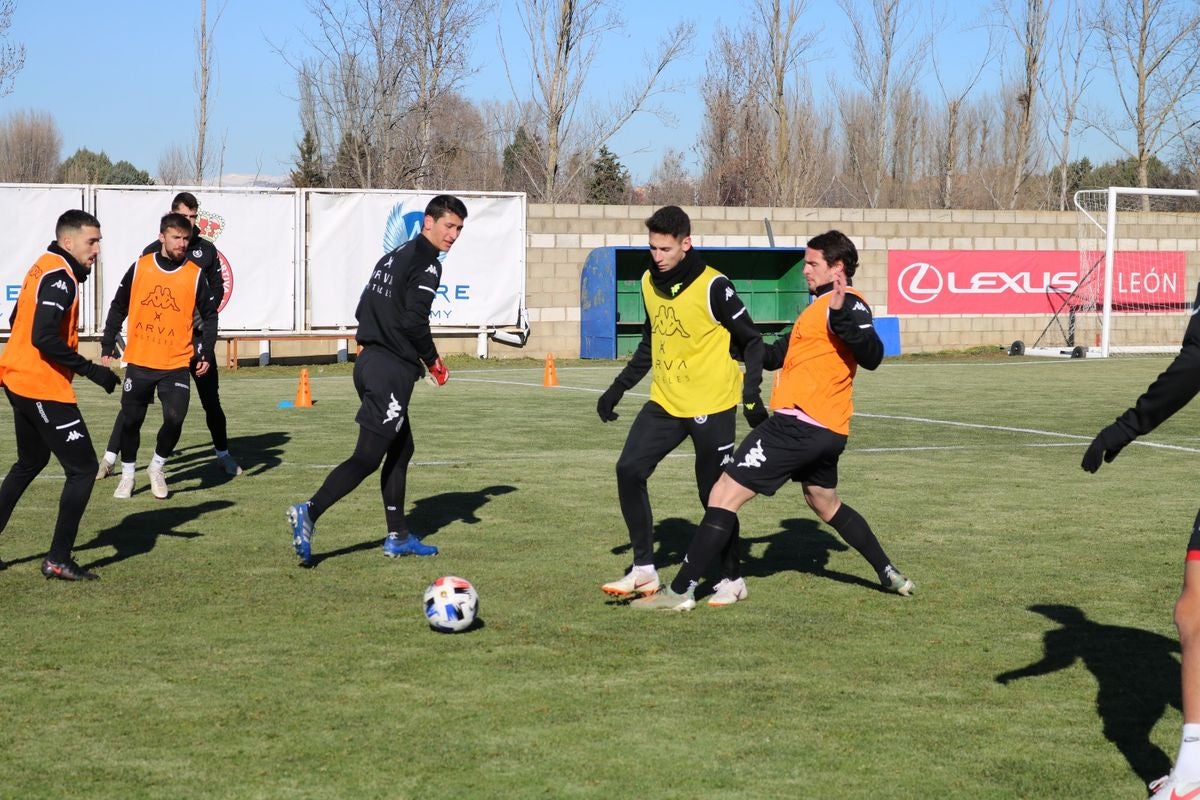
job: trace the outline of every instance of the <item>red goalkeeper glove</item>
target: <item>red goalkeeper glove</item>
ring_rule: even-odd
[[[449,372],[440,355],[431,366],[429,366],[425,379],[429,384],[435,387],[439,387],[445,384],[448,380],[449,376]]]

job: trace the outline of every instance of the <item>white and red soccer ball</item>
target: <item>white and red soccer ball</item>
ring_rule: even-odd
[[[478,594],[472,584],[465,579],[455,576],[441,576],[431,583],[425,591],[423,599],[424,612],[430,626],[440,632],[460,632],[468,629],[474,624],[478,614],[479,602]]]

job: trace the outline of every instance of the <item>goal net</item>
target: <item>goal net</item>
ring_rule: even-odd
[[[1187,269],[1187,253],[1197,250],[1197,238],[1200,234],[1200,192],[1193,190],[1148,189],[1113,187],[1107,189],[1078,191],[1073,198],[1078,214],[1079,274],[1074,289],[1057,297],[1053,318],[1027,353],[1098,357],[1129,353],[1169,353],[1178,351],[1192,298]]]

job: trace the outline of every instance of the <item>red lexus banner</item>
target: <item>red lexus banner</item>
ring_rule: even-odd
[[[1066,304],[1077,305],[1085,294],[1102,299],[1104,266],[1102,253],[1083,261],[1079,251],[969,251],[895,250],[888,253],[888,314],[1052,314]],[[1174,251],[1157,251],[1152,254],[1127,252],[1114,253],[1113,307],[1128,305],[1177,307],[1185,287],[1186,253]],[[1153,264],[1147,263],[1146,255],[1153,255]]]

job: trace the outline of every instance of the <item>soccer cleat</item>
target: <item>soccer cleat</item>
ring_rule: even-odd
[[[41,573],[48,579],[56,579],[71,581],[85,581],[98,580],[101,576],[86,570],[70,559],[62,562],[55,562],[46,557],[41,564]]]
[[[311,555],[311,540],[315,530],[315,526],[310,517],[308,503],[301,503],[290,506],[285,514],[293,537],[293,545],[296,553],[304,563],[309,562]]]
[[[886,591],[898,594],[904,596],[911,596],[915,588],[915,584],[909,579],[899,572],[893,567],[889,565],[880,578],[882,587]]]
[[[153,496],[158,499],[166,499],[169,494],[164,469],[151,466],[147,468],[147,473],[150,483]]]
[[[748,591],[743,577],[735,580],[723,579],[714,586],[714,593],[708,598],[707,605],[715,607],[721,607],[731,605],[748,597]]]
[[[242,467],[238,464],[230,454],[227,453],[217,457],[216,461],[219,467],[223,469],[226,474],[230,476],[236,476],[241,475],[243,471]]]
[[[1177,782],[1173,772],[1150,783],[1148,788],[1152,794],[1150,800],[1197,800],[1200,796],[1200,781],[1185,783]]]
[[[95,480],[99,481],[105,479],[114,473],[115,467],[115,463],[110,463],[102,458],[100,459],[98,469],[96,475]]]
[[[126,475],[122,474],[118,484],[112,496],[117,499],[129,499],[133,492],[135,484],[135,479],[133,475]]]
[[[660,583],[656,570],[639,570],[635,568],[620,579],[602,585],[601,590],[607,594],[622,597],[633,595],[650,595],[659,591]]]
[[[383,552],[386,556],[394,558],[407,555],[426,556],[438,555],[438,547],[424,544],[414,534],[409,533],[404,537],[394,532],[388,534],[383,543]]]
[[[696,605],[692,588],[681,594],[673,592],[668,585],[657,593],[644,596],[634,600],[630,603],[630,607],[646,610],[655,610],[681,612],[693,609]]]

